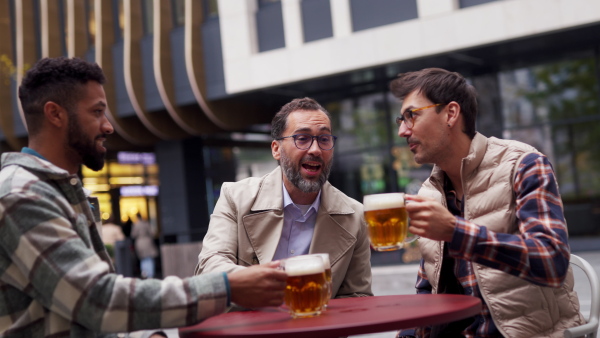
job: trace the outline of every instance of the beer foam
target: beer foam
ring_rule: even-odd
[[[364,206],[364,211],[388,209],[404,207],[404,193],[385,193],[381,194],[368,195],[364,196],[363,202]]]
[[[288,276],[297,276],[315,274],[324,272],[324,267],[321,258],[317,257],[310,258],[306,257],[296,257],[285,260],[285,270]]]
[[[318,253],[316,254],[312,254],[319,257],[323,260],[324,264],[324,266],[326,269],[331,267],[330,264],[329,256],[328,254],[324,254]]]

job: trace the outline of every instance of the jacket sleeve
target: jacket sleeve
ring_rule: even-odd
[[[367,226],[364,217],[362,208],[357,212],[360,216],[360,224],[357,239],[357,243],[352,253],[352,258],[345,277],[337,293],[336,298],[373,296],[371,288],[372,277],[370,261],[371,252],[370,249],[370,245],[367,233]]]
[[[37,302],[47,311],[96,332],[119,332],[168,327],[192,325],[210,316],[223,312],[227,308],[228,294],[226,276],[219,274],[183,279],[168,277],[163,281],[155,279],[142,280],[125,277],[109,272],[109,265],[99,257],[78,233],[89,231],[87,218],[83,215],[75,213],[66,200],[59,194],[51,199],[30,191],[21,193],[10,193],[0,199],[0,206],[3,211],[0,217],[0,260],[3,272],[0,276],[5,286],[21,290],[21,300],[28,298],[27,302],[12,304],[25,310],[33,302]]]
[[[229,191],[230,183],[224,183],[222,187],[221,194],[217,202],[210,220],[208,231],[203,240],[202,249],[198,257],[199,260],[195,270],[196,275],[215,271],[228,273],[246,268],[237,264],[238,262],[238,227],[236,206],[231,199]]]

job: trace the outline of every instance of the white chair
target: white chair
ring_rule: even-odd
[[[579,326],[567,329],[564,332],[564,338],[582,337],[595,338],[599,326],[600,308],[600,286],[597,275],[593,267],[585,260],[578,256],[571,254],[570,263],[578,267],[584,271],[588,278],[591,288],[591,301],[590,314],[586,324]]]

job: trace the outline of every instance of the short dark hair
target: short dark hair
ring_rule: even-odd
[[[44,58],[38,61],[25,75],[19,88],[19,96],[24,113],[28,129],[30,135],[38,132],[42,124],[44,104],[51,101],[63,107],[69,112],[73,112],[82,94],[82,86],[89,81],[94,81],[104,85],[105,77],[102,70],[97,64],[88,62],[79,58],[56,57],[58,58]]]
[[[456,72],[452,72],[439,68],[428,68],[418,71],[410,72],[399,74],[397,78],[390,83],[390,89],[393,95],[402,100],[411,93],[416,90],[422,94],[433,103],[437,103],[446,104],[455,101],[460,105],[462,114],[464,118],[464,127],[463,132],[468,135],[471,139],[475,136],[476,130],[477,102],[477,94],[475,89],[472,85],[468,84],[465,78],[460,74]],[[444,108],[441,106],[436,109],[438,113]]]
[[[168,338],[168,337],[165,332],[161,331],[157,331],[153,332],[150,336],[151,337],[155,335],[162,336],[160,337]]]
[[[331,122],[331,117],[328,111],[324,108],[316,101],[314,99],[307,97],[302,98],[297,98],[286,104],[277,112],[272,121],[271,126],[271,135],[273,139],[277,139],[281,137],[287,126],[287,119],[289,115],[293,112],[298,111],[310,111],[317,110],[322,112],[327,115],[327,116]]]

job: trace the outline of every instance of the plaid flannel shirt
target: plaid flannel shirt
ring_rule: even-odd
[[[533,153],[526,156],[521,162],[515,175],[513,190],[516,197],[516,215],[518,219],[520,234],[493,233],[483,225],[478,225],[463,218],[463,206],[456,198],[455,192],[446,187],[445,192],[449,210],[456,215],[456,226],[452,241],[447,243],[448,255],[445,259],[450,258],[454,260],[453,272],[465,294],[480,298],[483,304],[481,312],[462,333],[466,337],[502,337],[493,321],[487,305],[481,295],[473,268],[473,262],[504,271],[538,285],[550,287],[560,287],[568,269],[570,253],[567,228],[563,213],[562,203],[552,166],[545,156],[537,153]],[[417,293],[431,293],[431,287],[421,261],[416,284]],[[423,337],[428,335],[428,328],[418,328],[417,336]],[[407,331],[402,331],[400,335],[411,334]]]
[[[116,336],[109,333],[190,325],[225,310],[229,301],[227,279],[224,274],[218,273],[183,279],[169,277],[164,280],[139,280],[115,274],[97,229],[100,220],[97,203],[86,196],[79,178],[38,157],[21,153],[4,153],[2,157],[2,169],[0,173],[0,337],[95,337]]]

